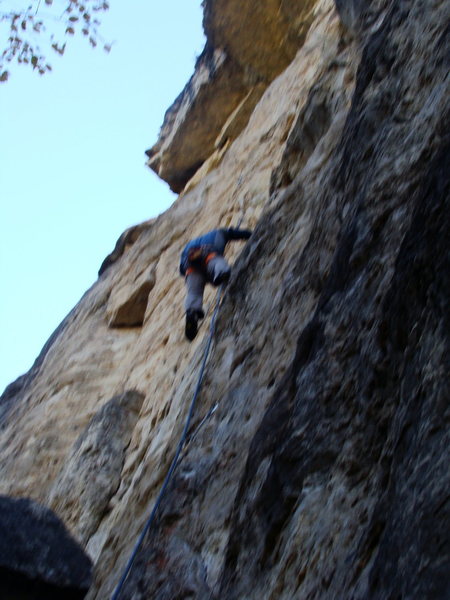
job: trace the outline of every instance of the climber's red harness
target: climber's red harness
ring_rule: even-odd
[[[200,271],[206,275],[207,267],[208,263],[216,256],[217,256],[217,252],[210,251],[210,248],[201,247],[197,247],[189,250],[188,257],[188,267],[186,271],[186,277],[192,273],[196,271]]]

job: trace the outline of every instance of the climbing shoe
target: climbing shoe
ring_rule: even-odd
[[[196,337],[198,329],[198,320],[197,316],[196,311],[187,310],[186,314],[185,335],[188,340],[191,341]]]
[[[185,333],[187,340],[192,341],[196,337],[198,330],[198,320],[204,318],[204,314],[203,310],[188,310],[186,313],[186,318]]]

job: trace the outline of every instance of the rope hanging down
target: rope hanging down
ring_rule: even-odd
[[[150,529],[155,519],[156,514],[164,495],[179,461],[179,458],[187,437],[188,430],[191,422],[198,396],[201,389],[205,369],[214,333],[215,326],[215,322],[222,296],[223,286],[220,286],[217,295],[215,308],[211,319],[209,335],[202,362],[197,382],[183,431],[180,438],[175,454],[151,513],[137,541],[119,582],[110,600],[118,600],[120,596],[123,586],[130,572],[135,559],[142,543],[146,535]]]

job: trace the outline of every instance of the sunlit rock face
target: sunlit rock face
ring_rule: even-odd
[[[125,453],[138,417],[144,396],[134,391],[127,391],[108,401],[93,417],[75,443],[65,461],[64,467],[60,472],[52,487],[52,491],[48,499],[51,508],[59,514],[72,529],[80,542],[87,543],[97,529],[108,509],[109,501],[115,494],[120,483],[120,477],[124,461]]]
[[[215,405],[216,409],[188,444],[151,531],[145,539],[121,594],[122,599],[218,598],[222,599],[365,598],[445,598],[449,597],[448,450],[449,260],[449,114],[448,3],[439,1],[383,0],[372,2],[318,0],[308,6],[308,29],[300,37],[268,35],[275,44],[298,45],[294,54],[266,86],[245,118],[245,102],[233,108],[239,127],[228,116],[220,119],[221,143],[210,146],[196,171],[178,183],[184,189],[172,207],[158,218],[126,233],[102,266],[100,278],[55,332],[31,371],[8,388],[1,400],[0,492],[31,496],[53,507],[69,526],[97,565],[89,599],[109,599],[155,501],[181,434],[201,363],[211,310],[192,345],[185,341],[183,331],[183,281],[178,275],[178,256],[187,240],[217,226],[243,225],[255,230],[246,245],[236,241],[226,255],[235,266],[218,315],[216,333],[192,427]],[[239,54],[240,20],[231,12],[235,2],[205,4],[205,23],[215,31],[214,43],[224,45],[241,67],[261,68],[244,41]],[[273,26],[273,6],[292,23],[304,20],[306,3],[267,2],[266,32]],[[202,140],[194,120],[172,152]],[[180,128],[174,112],[171,124],[166,120],[166,137],[175,140]],[[211,308],[215,291],[208,289],[204,308]],[[253,3],[240,3],[243,18]]]
[[[256,0],[243,2],[236,0],[209,0],[204,3],[204,26],[207,42],[205,49],[197,61],[195,72],[183,91],[166,113],[158,142],[147,151],[149,165],[162,178],[167,181],[173,191],[180,192],[204,162],[225,144],[233,141],[245,126],[257,102],[271,81],[288,66],[303,43],[314,16],[315,0],[300,0],[294,3],[281,0]]]

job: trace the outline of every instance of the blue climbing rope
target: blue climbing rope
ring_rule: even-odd
[[[209,335],[202,362],[196,386],[193,395],[185,424],[173,459],[160,491],[150,515],[134,547],[121,578],[110,600],[118,600],[125,582],[130,572],[135,559],[145,537],[153,524],[158,509],[175,470],[178,464],[180,455],[186,440],[188,431],[195,408],[196,402],[202,385],[204,373],[214,333],[215,326],[215,322],[218,311],[223,290],[223,286],[219,287],[214,311],[211,319]]]

